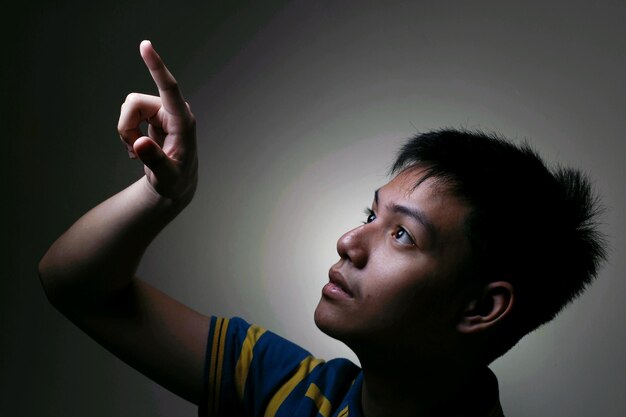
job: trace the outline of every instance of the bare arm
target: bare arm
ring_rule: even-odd
[[[144,41],[140,47],[141,54],[159,89],[159,97],[131,93],[122,107],[118,129],[132,156],[144,162],[146,175],[127,188],[90,210],[53,243],[39,264],[40,280],[52,304],[96,340],[135,368],[186,399],[197,403],[201,394],[205,340],[208,329],[208,318],[187,307],[135,277],[137,267],[146,248],[154,238],[192,199],[197,184],[197,166],[195,120],[174,79],[150,44]],[[138,128],[143,121],[148,121],[147,137]]]

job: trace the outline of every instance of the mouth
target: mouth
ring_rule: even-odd
[[[338,270],[331,268],[329,272],[329,282],[324,287],[322,291],[323,295],[332,298],[353,298],[354,295],[347,283],[346,279],[343,276]]]

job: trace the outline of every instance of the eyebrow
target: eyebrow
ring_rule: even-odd
[[[431,241],[433,241],[436,236],[436,229],[434,225],[422,210],[416,208],[395,204],[394,204],[387,206],[392,212],[402,214],[411,217],[419,223],[426,229],[428,234]],[[377,189],[374,194],[374,200],[377,206],[379,204],[379,190]]]

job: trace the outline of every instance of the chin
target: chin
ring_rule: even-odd
[[[316,325],[322,332],[327,333],[325,329],[326,329],[326,319],[327,314],[323,311],[324,309],[322,305],[320,305],[324,302],[321,299],[317,306],[314,313],[314,321]]]
[[[323,298],[318,304],[314,313],[314,321],[316,325],[322,332],[331,337],[338,340],[343,341],[348,333],[343,325],[341,318],[336,316],[336,312],[333,312],[329,305],[325,305]]]

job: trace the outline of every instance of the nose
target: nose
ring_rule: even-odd
[[[364,267],[367,263],[369,254],[369,245],[366,230],[368,225],[365,224],[353,229],[341,236],[337,242],[337,251],[340,257],[351,262],[356,267],[360,269]]]

